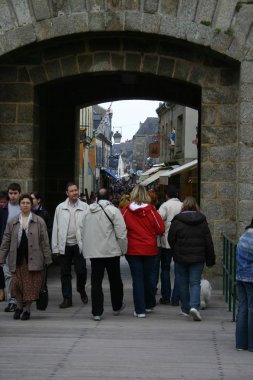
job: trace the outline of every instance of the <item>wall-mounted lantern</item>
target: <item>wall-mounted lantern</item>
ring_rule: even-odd
[[[121,141],[122,136],[120,132],[116,131],[113,135],[114,141],[115,144],[119,144]]]

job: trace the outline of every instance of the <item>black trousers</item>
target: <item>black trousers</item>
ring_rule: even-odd
[[[78,244],[73,246],[66,246],[65,250],[65,254],[60,256],[61,279],[62,293],[64,299],[68,299],[72,300],[72,277],[71,273],[72,263],[74,264],[74,268],[76,275],[76,286],[77,292],[82,293],[85,291],[85,286],[87,278],[87,273],[86,262],[82,254],[80,253]]]
[[[0,266],[0,289],[4,289],[5,287],[5,280],[4,275],[3,268],[4,267]]]
[[[104,298],[102,286],[102,282],[104,277],[104,272],[106,268],[108,276],[110,288],[111,300],[112,307],[114,311],[118,310],[122,307],[123,295],[123,285],[121,277],[120,268],[120,256],[109,258],[97,258],[91,259],[91,288],[92,310],[92,314],[95,316],[102,316],[104,309],[103,307],[104,303]]]

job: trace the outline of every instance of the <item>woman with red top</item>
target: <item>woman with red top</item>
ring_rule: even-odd
[[[156,292],[157,270],[157,260],[158,256],[157,241],[157,235],[163,234],[165,230],[163,221],[160,215],[151,204],[151,200],[145,188],[137,184],[131,193],[130,199],[130,203],[123,208],[122,212],[127,228],[128,248],[126,258],[129,264],[131,272],[133,284],[133,294],[135,309],[134,315],[140,318],[146,317],[146,313],[150,312],[156,304],[155,294]]]

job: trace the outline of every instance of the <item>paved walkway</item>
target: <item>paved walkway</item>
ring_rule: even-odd
[[[60,310],[58,306],[61,300],[59,278],[57,274],[59,268],[50,267],[49,280],[50,302],[46,312],[33,310],[31,321],[13,321],[12,314],[3,312],[6,302],[0,304],[0,379],[49,380],[79,379],[92,380],[150,379],[233,380],[248,380],[253,378],[253,354],[248,352],[237,352],[234,348],[234,335],[235,325],[231,320],[231,313],[228,312],[220,291],[214,291],[210,308],[202,312],[203,322],[194,322],[190,319],[179,316],[179,307],[160,305],[145,319],[133,318],[133,309],[130,277],[127,264],[122,260],[122,266],[127,306],[120,316],[112,316],[107,280],[105,280],[105,310],[103,320],[95,323],[90,316],[90,304],[83,306],[78,296],[74,290],[73,307],[65,310]],[[90,292],[90,281],[86,289]]]

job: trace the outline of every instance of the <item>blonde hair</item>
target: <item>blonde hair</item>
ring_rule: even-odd
[[[189,196],[185,198],[182,205],[182,210],[180,211],[200,211],[199,205],[197,203],[196,199],[194,197],[190,196]]]
[[[130,201],[139,204],[139,205],[143,203],[151,203],[151,199],[145,187],[141,185],[136,185],[132,191],[130,195]]]

